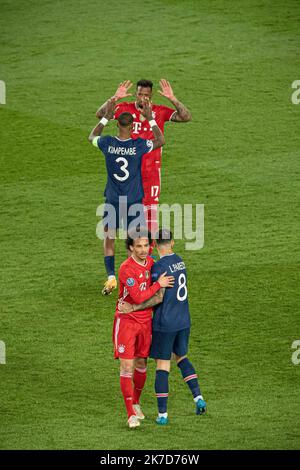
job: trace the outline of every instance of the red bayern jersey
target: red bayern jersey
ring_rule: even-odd
[[[160,284],[156,281],[153,285],[151,279],[151,269],[154,263],[153,259],[149,255],[146,259],[144,264],[138,262],[132,257],[129,258],[121,264],[119,272],[119,294],[118,301],[122,299],[127,302],[133,304],[139,304],[152,297],[160,288]],[[116,317],[133,319],[142,324],[152,318],[152,308],[147,309],[127,314],[123,314],[118,311],[118,303],[117,301],[116,312]]]
[[[141,113],[137,107],[135,102],[127,103],[129,102],[123,102],[116,105],[114,119],[124,112],[129,112],[134,117],[132,137],[134,139],[139,137],[145,139],[154,139],[154,136],[148,121]],[[160,164],[161,160],[162,148],[157,148],[143,157],[142,166],[142,175],[143,181],[147,180],[147,177],[151,175],[151,171],[154,165]],[[162,105],[158,105],[152,104],[152,110],[153,118],[155,119],[160,130],[164,133],[164,126],[165,122],[170,121],[176,110]]]
[[[129,102],[123,102],[116,105],[115,110],[114,119],[124,112],[128,112],[133,115],[134,120],[133,124],[134,128],[131,137],[133,138],[154,139],[154,136],[148,121],[141,113],[137,107],[135,102],[127,103]],[[177,110],[167,107],[163,105],[158,105],[152,104],[152,111],[153,117],[156,121],[159,128],[160,128],[163,134],[164,130],[164,126],[165,122],[170,121],[172,116]]]

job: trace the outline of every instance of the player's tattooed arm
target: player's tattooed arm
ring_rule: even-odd
[[[127,91],[132,87],[132,83],[130,80],[126,80],[123,82],[121,82],[113,97],[110,98],[114,100],[115,104],[121,99],[127,97],[132,96],[132,94]],[[102,104],[96,113],[96,117],[100,119],[105,116],[106,110],[108,103],[109,100]]]
[[[100,119],[105,116],[107,104],[107,100],[105,103],[100,106],[96,113],[96,117],[99,119]]]
[[[172,116],[170,121],[177,122],[186,122],[191,121],[192,117],[191,113],[190,112],[185,105],[178,100],[175,96],[172,88],[170,84],[167,80],[161,78],[160,83],[161,90],[159,90],[159,93],[163,96],[170,100],[173,105],[175,106],[176,110]]]
[[[171,288],[174,286],[175,280],[174,276],[167,275],[167,270],[159,276],[159,277],[149,288],[145,290],[141,290],[138,282],[130,283],[130,286],[126,280],[126,287],[129,292],[131,298],[136,305],[139,305],[151,298],[160,290],[163,288]],[[119,300],[118,307],[126,303],[122,300]],[[134,274],[132,277],[134,282]],[[123,313],[129,313],[128,311]],[[122,279],[122,276],[119,277]]]
[[[88,139],[92,143],[95,138],[100,136],[105,126],[103,123],[99,122],[94,128],[91,132],[88,138]],[[109,120],[113,119],[114,113],[114,108],[115,104],[113,99],[108,99],[107,104],[104,116],[107,120]]]
[[[142,303],[138,305],[134,304],[133,305],[133,311],[143,310],[147,308],[153,307],[157,305],[163,301],[164,294],[165,292],[165,288],[161,288],[153,297]]]
[[[176,99],[175,100],[171,102],[173,103],[176,109],[175,113],[172,115],[171,120],[173,122],[187,122],[191,121],[192,117],[190,112],[186,107],[186,106]]]
[[[149,299],[145,301],[140,304],[131,304],[127,302],[119,302],[118,306],[118,310],[122,313],[130,313],[134,311],[144,310],[145,309],[153,307],[157,305],[163,301],[164,294],[165,292],[165,288],[161,288],[160,290]]]

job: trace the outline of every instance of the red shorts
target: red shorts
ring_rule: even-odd
[[[142,179],[144,194],[143,203],[145,206],[159,203],[159,200],[161,188],[161,151],[162,150],[158,149],[146,155],[145,154],[142,160],[142,166],[141,171]]]
[[[142,177],[144,194],[143,203],[145,205],[158,204],[161,191],[161,183],[160,168],[155,168],[151,169],[151,174],[146,177]]]
[[[144,323],[139,323],[132,319],[119,317],[115,317],[113,328],[114,358],[133,359],[137,357],[141,357],[145,358],[149,357],[152,338],[152,319],[150,319]]]

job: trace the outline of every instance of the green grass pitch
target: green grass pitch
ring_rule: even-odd
[[[300,338],[299,311],[299,267],[297,205],[299,199],[300,105],[291,104],[292,82],[300,79],[299,42],[299,2],[295,0],[224,2],[220,0],[85,1],[2,0],[0,22],[0,79],[6,82],[6,104],[0,106],[1,184],[1,292],[0,339],[6,343],[6,365],[0,365],[0,449],[297,449],[300,445],[300,367],[291,363],[293,341]],[[149,361],[149,375],[142,402],[147,419],[135,433],[127,429],[124,407],[119,389],[118,364],[112,358],[111,332],[116,294],[104,299],[99,292],[105,276],[101,243],[96,237],[96,209],[102,199],[106,171],[101,156],[86,140],[96,122],[94,110],[112,94],[121,80],[153,79],[157,90],[159,78],[169,79],[178,98],[192,110],[192,123],[167,125],[163,164],[161,203],[205,203],[205,247],[197,252],[185,251],[182,240],[175,246],[188,265],[190,302],[193,325],[189,356],[197,370],[209,409],[206,417],[196,417],[190,394],[173,364],[170,381],[169,426],[161,429],[155,425],[154,362]],[[126,252],[119,242],[116,262],[119,266]],[[154,101],[169,104],[155,92]]]

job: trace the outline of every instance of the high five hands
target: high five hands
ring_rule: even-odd
[[[120,83],[118,88],[115,94],[112,98],[116,100],[114,101],[117,101],[123,98],[127,97],[132,96],[132,93],[128,93],[129,90],[132,86],[133,85],[131,81],[129,80],[125,80],[125,81]]]
[[[133,85],[133,84],[130,80],[126,80],[122,82],[121,82],[114,95],[112,98],[116,101],[120,100],[120,99],[128,97],[133,96],[133,94],[128,92]],[[175,98],[175,96],[172,87],[171,88],[170,82],[165,79],[161,79],[159,83],[161,89],[157,91],[161,95],[171,100]]]
[[[161,79],[159,83],[160,83],[161,90],[158,90],[158,93],[163,96],[170,100],[176,99],[172,88],[170,84],[167,80],[163,79]]]

